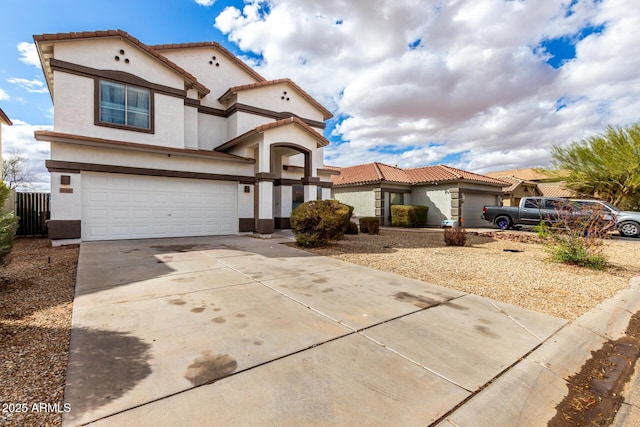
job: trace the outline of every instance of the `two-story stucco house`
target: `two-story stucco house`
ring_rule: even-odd
[[[287,228],[291,209],[305,200],[331,197],[331,171],[323,168],[323,147],[330,143],[321,135],[330,112],[289,79],[268,81],[216,42],[148,46],[122,30],[38,35],[34,37],[54,107],[54,130],[35,132],[36,140],[51,142],[51,158],[45,163],[51,175],[51,217],[48,234],[55,244],[78,241],[212,235],[251,232],[269,234],[276,228]]]

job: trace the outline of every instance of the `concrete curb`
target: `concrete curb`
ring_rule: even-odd
[[[584,364],[592,357],[592,352],[599,350],[606,341],[618,339],[624,335],[632,315],[640,310],[640,276],[631,279],[629,287],[620,291],[574,321],[566,324],[533,351],[471,399],[439,423],[438,427],[454,425],[474,425],[478,426],[513,425],[515,419],[522,426],[536,426],[545,425],[556,413],[556,407],[568,393],[567,387],[569,378],[579,372]],[[636,410],[640,413],[640,396]],[[613,378],[610,384],[614,384],[618,379]],[[640,390],[640,377],[636,383]]]

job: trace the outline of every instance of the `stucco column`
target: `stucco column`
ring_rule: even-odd
[[[304,186],[304,200],[305,202],[313,200],[317,200],[317,187],[320,180],[318,177],[306,177],[301,180]]]
[[[258,209],[256,224],[256,232],[263,234],[271,234],[274,230],[273,207],[273,184],[275,179],[273,174],[269,173],[256,173],[257,185]]]

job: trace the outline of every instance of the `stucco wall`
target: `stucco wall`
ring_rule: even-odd
[[[334,188],[332,192],[333,194],[333,198],[343,203],[354,207],[354,211],[353,215],[357,217],[375,216],[375,199],[374,186],[357,186],[359,187],[341,188]]]
[[[97,69],[123,71],[140,77],[148,81],[182,90],[184,89],[184,78],[170,68],[141,49],[121,39],[111,38],[105,39],[77,40],[56,44],[54,53],[56,59]],[[58,91],[57,79],[54,91]],[[121,60],[114,60],[117,55]],[[124,54],[120,54],[120,50],[124,50]],[[125,59],[129,60],[128,64]]]
[[[242,184],[238,184],[238,218],[254,218],[254,198],[255,190],[254,185]],[[249,192],[245,194],[244,189],[245,187],[249,187]]]
[[[452,219],[451,212],[451,197],[450,190],[455,186],[447,185],[439,185],[437,186],[417,186],[412,188],[411,197],[411,204],[427,206],[429,208],[427,221],[427,225],[432,226],[440,226],[441,220],[446,219]]]
[[[253,164],[223,161],[212,159],[189,157],[173,153],[170,157],[166,154],[115,149],[52,143],[51,148],[51,159],[76,162],[158,169],[221,174],[249,176],[253,175]]]
[[[229,88],[246,84],[255,83],[256,79],[221,52],[211,47],[204,47],[179,50],[170,49],[160,53],[165,56],[178,65],[187,70],[198,79],[197,80],[212,91],[200,101],[202,105],[221,109],[227,108],[217,100],[220,96],[226,92]],[[213,64],[208,64],[210,60]]]
[[[54,128],[57,132],[145,144],[183,148],[185,135],[184,126],[184,103],[183,99],[155,93],[153,111],[155,122],[155,129],[154,134],[94,125],[94,111],[97,100],[94,100],[94,79],[55,71],[54,76],[55,83],[54,98],[55,111],[54,118]]]
[[[51,220],[81,220],[81,173],[67,173],[51,172]],[[70,185],[61,186],[60,181],[61,174],[70,176]],[[72,189],[73,193],[61,193],[60,190],[61,187]]]
[[[319,121],[323,121],[322,114],[305,98],[290,86],[283,83],[281,84],[273,85],[242,91],[237,94],[237,102],[277,112],[294,112],[299,116],[308,119]]]
[[[226,119],[221,117],[203,114],[198,114],[198,149],[212,150],[219,146],[223,143],[227,141],[227,131],[228,121],[233,121],[233,118]]]

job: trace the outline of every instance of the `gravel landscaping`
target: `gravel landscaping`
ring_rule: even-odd
[[[325,248],[310,249],[310,251],[345,261],[488,297],[500,301],[571,320],[575,319],[620,290],[628,287],[630,279],[640,272],[640,243],[617,240],[605,240],[603,250],[612,266],[600,271],[550,262],[542,244],[538,243],[535,235],[509,232],[494,232],[478,235],[469,234],[469,239],[464,247],[445,247],[442,230],[410,231],[383,229],[379,235],[346,235],[344,239]]]
[[[29,239],[16,239],[7,264],[0,271],[0,426],[60,426],[67,365],[76,268],[79,249],[78,245],[52,248],[48,239]]]
[[[544,248],[532,234],[497,232],[480,235],[470,234],[466,247],[445,247],[442,230],[411,231],[383,229],[380,235],[350,235],[326,248],[312,249],[312,252],[475,294],[572,320],[627,286],[631,277],[638,274],[640,267],[640,241],[605,240],[603,249],[611,264],[605,271],[597,271],[550,262]],[[4,406],[0,416],[0,425],[60,426],[67,364],[75,279],[79,245],[52,248],[48,239],[17,239],[7,265],[0,268],[0,384],[0,403]],[[45,405],[40,411],[34,410],[34,405]]]

